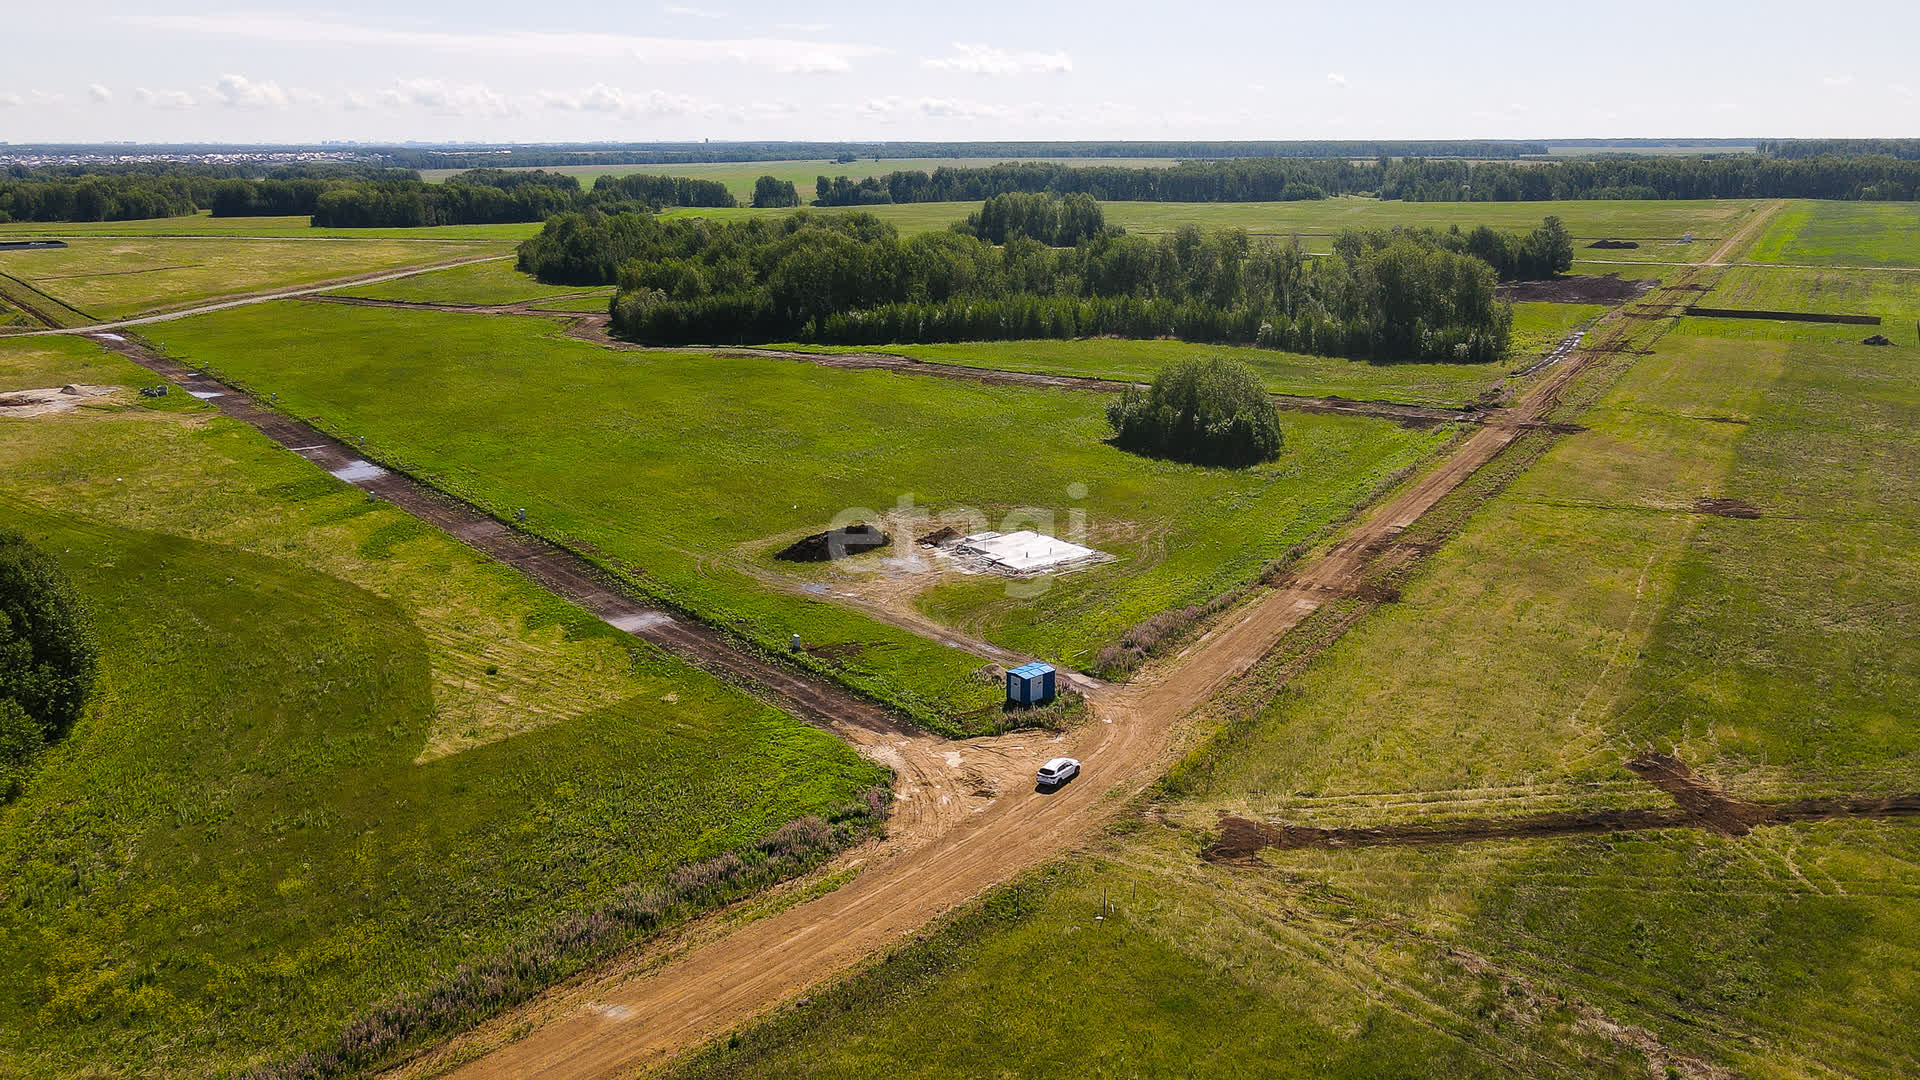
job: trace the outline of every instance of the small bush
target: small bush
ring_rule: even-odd
[[[41,748],[64,737],[79,717],[95,677],[97,658],[88,614],[69,580],[53,561],[15,533],[0,532],[0,798],[10,798],[29,764]]]
[[[1135,452],[1201,464],[1243,466],[1275,459],[1281,451],[1283,439],[1277,410],[1254,371],[1244,363],[1218,358],[1190,360],[1161,372],[1147,391],[1128,389],[1107,411],[1118,445]]]

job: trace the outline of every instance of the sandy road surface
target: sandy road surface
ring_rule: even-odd
[[[1369,561],[1391,547],[1397,535],[1544,417],[1571,382],[1598,354],[1574,353],[1546,373],[1501,422],[1483,425],[1438,468],[1366,516],[1344,540],[1285,584],[1264,594],[1140,681],[1090,694],[1095,719],[1071,738],[1072,751],[1086,762],[1087,774],[1054,795],[1016,787],[936,836],[894,852],[841,889],[746,926],[653,972],[598,989],[595,1000],[450,1074],[463,1080],[515,1077],[594,1078],[630,1075],[741,1023],[900,939],[933,918],[1085,838],[1118,804],[1156,776],[1170,747],[1173,722],[1199,706],[1266,655],[1285,635],[1326,602],[1356,587]],[[1713,255],[1716,262],[1739,248],[1779,208],[1776,204],[1755,216]]]

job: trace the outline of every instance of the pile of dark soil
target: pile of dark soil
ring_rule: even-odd
[[[1636,249],[1641,245],[1636,241],[1609,239],[1602,239],[1587,245],[1591,249]]]
[[[959,530],[951,526],[944,526],[917,539],[918,544],[926,546],[938,547],[960,539],[962,535]]]
[[[1876,334],[1862,340],[1862,344],[1870,346],[1890,346],[1895,343],[1883,335]]]
[[[863,523],[857,523],[845,527],[807,536],[777,553],[775,557],[784,561],[801,562],[823,562],[842,558],[885,546],[891,543],[891,536],[876,526]]]
[[[1729,498],[1703,497],[1695,500],[1692,506],[1694,512],[1732,518],[1749,519],[1759,519],[1762,515],[1761,509],[1743,501]]]
[[[1597,304],[1618,304],[1639,298],[1658,284],[1654,279],[1623,280],[1616,273],[1603,276],[1569,275],[1544,280],[1507,283],[1498,286],[1497,293],[1500,298],[1512,302],[1543,302]]]

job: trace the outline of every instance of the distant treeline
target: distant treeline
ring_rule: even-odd
[[[1166,167],[1079,166],[1044,162],[1007,163],[981,168],[947,167],[931,172],[899,171],[858,181],[822,176],[816,181],[815,205],[836,206],[945,201],[977,201],[1008,193],[1087,194],[1101,200],[1184,202],[1291,201],[1346,194],[1374,194],[1381,198],[1414,201],[1496,201],[1614,199],[1797,198],[1912,200],[1920,190],[1920,163],[1888,156],[1788,158],[1742,156],[1716,158],[1662,157],[1544,162],[1481,162],[1378,158],[1373,161],[1270,159],[1188,162]]]
[[[206,208],[219,217],[309,215],[314,226],[351,228],[537,222],[557,214],[595,206],[614,211],[680,206],[731,207],[738,204],[723,182],[675,176],[601,176],[587,192],[574,176],[540,170],[475,169],[452,177],[442,184],[427,184],[413,171],[365,166],[310,166],[261,171],[235,167],[145,165],[79,169],[12,170],[0,183],[0,221],[114,221],[187,215]],[[775,181],[792,200],[785,205],[799,204],[790,182]]]
[[[415,180],[338,186],[319,195],[310,211],[313,225],[327,227],[403,227],[534,222],[595,205],[610,211],[654,209],[673,206],[732,207],[738,203],[722,182],[674,176],[600,176],[591,191],[583,191],[575,176],[538,170],[475,169],[452,177],[442,184],[428,184]]]
[[[1497,140],[1318,140],[1302,141],[778,142],[583,144],[565,146],[513,147],[474,151],[419,148],[368,148],[393,164],[417,169],[637,164],[682,164],[801,160],[835,161],[845,157],[878,160],[908,158],[1174,158],[1178,159],[1295,158],[1455,157],[1487,160],[1545,156],[1550,150],[1545,142]]]
[[[1796,159],[1832,156],[1888,156],[1904,160],[1920,160],[1920,139],[1788,139],[1784,140],[1761,140],[1756,145],[1756,151],[1762,155],[1785,159]]]
[[[1376,193],[1382,198],[1416,201],[1479,201],[1621,199],[1799,198],[1908,201],[1920,196],[1920,161],[1904,161],[1890,157],[1822,157],[1799,159],[1740,156],[1719,158],[1663,157],[1569,161],[1541,164],[1441,162],[1394,162],[1385,169]]]
[[[1333,256],[1309,257],[1293,242],[1252,241],[1242,229],[1207,232],[1191,227],[1153,238],[1102,230],[1073,248],[1053,248],[1016,232],[1002,247],[955,229],[902,239],[892,226],[868,214],[816,215],[803,211],[785,218],[726,222],[641,215],[575,214],[556,218],[520,248],[520,266],[545,281],[578,284],[617,281],[614,328],[633,339],[664,344],[805,341],[856,344],[1113,335],[1258,345],[1301,352],[1392,360],[1483,362],[1505,355],[1511,314],[1494,299],[1495,271],[1485,262],[1436,242],[1436,234],[1407,230],[1347,238]]]
[[[250,184],[279,193],[296,189],[315,192],[343,182],[416,176],[409,172],[362,166],[297,166],[263,170],[241,166],[208,166],[141,163],[122,165],[28,169],[16,165],[0,178],[0,222],[120,221],[186,215],[213,206],[224,184]],[[298,213],[310,211],[262,210],[266,213]]]

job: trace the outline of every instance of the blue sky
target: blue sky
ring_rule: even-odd
[[[969,139],[1500,138],[1658,136],[1920,136],[1920,4],[1881,1],[1828,8],[1770,2],[1346,4],[1175,2],[778,5],[714,0],[613,5],[341,0],[323,6],[212,8],[105,0],[77,18],[58,4],[24,3],[10,13],[6,64],[0,67],[0,141],[272,141],[359,140]]]

